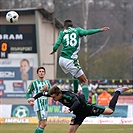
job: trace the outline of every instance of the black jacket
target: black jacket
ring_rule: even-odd
[[[64,90],[60,91],[62,92],[62,99],[59,100],[59,102],[68,107],[69,107],[69,110],[72,111],[82,110],[83,112],[83,109],[87,107],[87,101],[85,99],[84,95],[82,95],[82,94],[78,96],[78,95],[70,91]],[[38,93],[37,95],[32,98],[35,98],[36,99],[42,96],[45,96],[50,97],[49,93],[45,91]]]

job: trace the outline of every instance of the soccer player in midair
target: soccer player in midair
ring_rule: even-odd
[[[47,115],[48,101],[48,97],[42,96],[44,97],[41,97],[35,100],[34,106],[33,107],[36,114],[38,118],[38,125],[34,132],[35,133],[44,133],[44,128],[46,127],[47,119]],[[34,96],[40,92],[43,91],[44,88],[50,89],[51,86],[49,80],[46,80],[45,77],[46,71],[44,67],[39,67],[37,70],[38,79],[32,81],[28,88],[28,89],[26,93],[26,97],[27,99],[31,97],[32,97],[32,95]]]
[[[62,44],[63,46],[62,50],[60,52],[59,64],[63,71],[67,74],[67,73],[71,73],[73,77],[79,80],[82,85],[82,91],[85,96],[86,100],[88,100],[88,81],[81,67],[78,59],[78,55],[80,48],[80,41],[83,36],[90,35],[100,32],[106,31],[109,30],[109,27],[105,27],[97,29],[93,29],[85,30],[79,27],[75,28],[74,29],[73,24],[71,20],[65,20],[64,23],[64,29],[60,31],[57,42],[55,43],[53,47],[53,51],[49,54],[52,54],[57,51],[58,47]],[[77,94],[78,84],[77,80],[73,79],[74,90],[75,94],[76,92]]]
[[[96,104],[92,104],[85,100],[84,94],[78,95],[70,91],[62,90],[56,85],[53,85],[48,92],[45,91],[37,94],[37,95],[32,98],[28,99],[29,104],[32,105],[33,105],[35,99],[42,96],[50,96],[54,99],[53,100],[61,102],[64,105],[70,108],[63,111],[66,113],[71,113],[69,112],[73,111],[73,115],[71,121],[68,133],[75,133],[78,128],[82,123],[85,118],[91,116],[99,116],[101,114],[105,115],[109,115],[113,113],[114,112],[117,101],[120,94],[130,89],[127,87],[117,88],[115,91],[114,95],[111,100],[108,107],[102,106]]]

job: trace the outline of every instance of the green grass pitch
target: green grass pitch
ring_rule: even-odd
[[[131,125],[107,125],[107,124],[105,125],[101,124],[103,125],[98,124],[100,125],[91,125],[87,124],[85,125],[81,125],[77,131],[77,133],[133,133],[133,126]],[[0,133],[34,133],[34,129],[36,128],[37,124],[0,124]],[[47,124],[47,126],[45,130],[45,133],[67,133],[68,131],[69,125],[65,124]]]

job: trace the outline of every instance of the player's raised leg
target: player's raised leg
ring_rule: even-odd
[[[109,104],[109,107],[105,109],[106,110],[102,113],[106,115],[106,114],[109,115],[107,114],[112,114],[114,112],[116,105],[116,104],[118,100],[118,98],[120,95],[121,94],[130,89],[127,87],[120,87],[122,88],[117,88],[115,91],[114,95]]]

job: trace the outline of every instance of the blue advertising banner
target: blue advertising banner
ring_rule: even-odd
[[[24,105],[26,104],[22,105],[12,105],[11,113],[11,117],[22,117],[20,118],[25,117],[36,117],[36,115],[33,109],[34,108],[28,105]],[[62,117],[63,116],[67,117],[71,117],[72,114],[64,114],[64,109],[68,107],[66,107],[61,105],[49,105],[48,108],[48,116],[57,116]]]
[[[128,109],[128,105],[117,105],[113,114],[109,115],[101,115],[101,117],[116,117],[127,118]]]
[[[22,80],[22,75],[21,74],[20,67],[5,67],[7,68],[3,67],[0,67],[0,80]],[[34,79],[33,78],[33,69],[31,66],[28,72],[27,73],[29,81],[30,80]]]
[[[33,107],[32,107],[28,105],[12,105],[11,113],[11,117],[35,117],[36,115],[34,111],[33,112]],[[62,105],[49,105],[48,108],[48,116],[51,117],[49,116],[53,117],[51,116],[58,117],[70,117],[72,116],[71,112],[70,114],[65,114],[64,111],[67,107],[66,107]],[[101,115],[98,117],[114,117],[127,118],[128,116],[128,109],[128,105],[117,105],[115,111],[112,115]],[[133,119],[133,116],[129,116],[130,117],[132,117]]]

